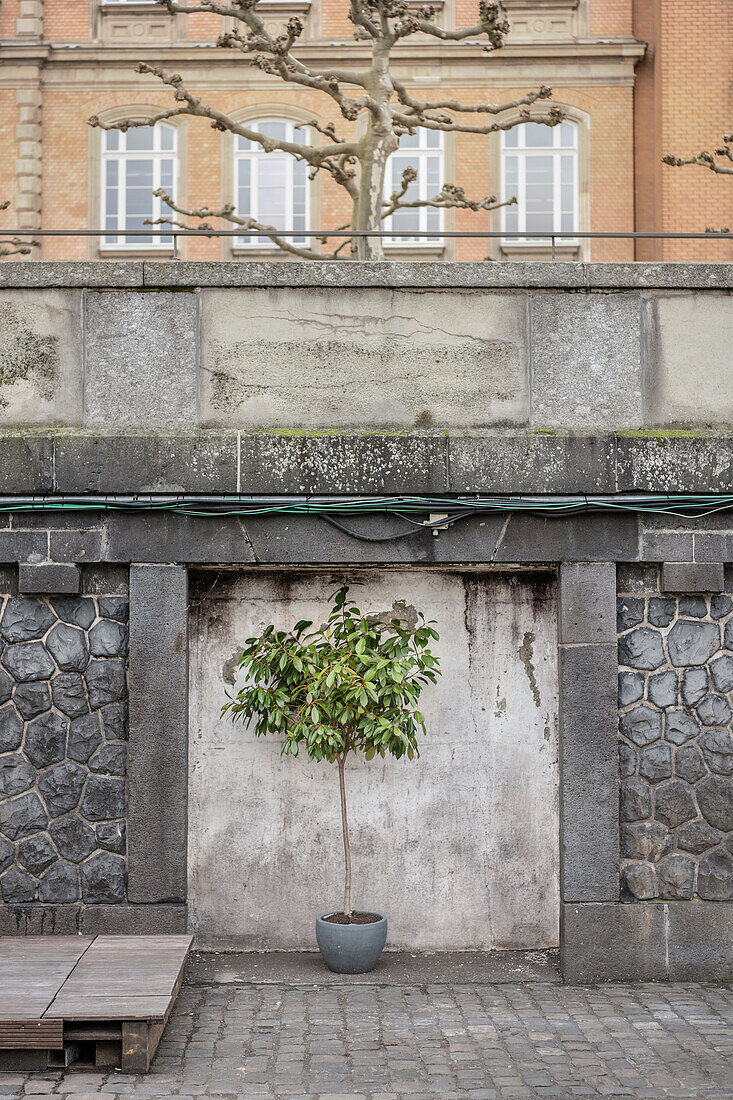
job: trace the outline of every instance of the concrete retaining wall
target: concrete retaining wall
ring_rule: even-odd
[[[394,538],[406,529],[399,517],[367,514],[348,520],[363,541],[313,515],[206,516],[18,510],[0,514],[0,597],[129,594],[129,732],[126,780],[126,889],[118,902],[18,899],[16,873],[0,906],[0,931],[179,931],[192,921],[208,941],[266,945],[267,898],[226,907],[238,883],[256,880],[251,817],[261,794],[275,817],[303,794],[261,743],[241,745],[241,758],[216,721],[223,669],[254,612],[245,592],[254,585],[272,614],[290,615],[271,574],[323,577],[364,572],[381,608],[401,597],[396,580],[423,602],[450,591],[449,655],[454,684],[470,684],[457,717],[470,735],[465,747],[485,770],[485,802],[498,816],[482,820],[477,793],[460,804],[491,858],[473,883],[461,833],[441,823],[435,857],[436,881],[444,879],[452,844],[462,888],[499,901],[483,941],[472,916],[460,933],[464,944],[545,943],[559,904],[561,961],[567,978],[733,979],[730,829],[714,825],[715,900],[711,897],[708,850],[700,853],[696,900],[651,858],[632,856],[619,822],[618,635],[633,629],[615,621],[617,592],[635,608],[671,598],[684,625],[704,598],[705,624],[733,587],[733,520],[728,513],[686,518],[620,511],[558,519],[512,513],[468,517],[439,532]],[[156,492],[302,494],[729,493],[733,481],[733,389],[729,367],[732,273],[728,265],[0,264],[0,494]],[[501,595],[529,571],[558,578],[556,616],[545,600],[537,623],[548,677],[536,676],[544,712],[557,664],[558,798],[554,804],[551,770],[533,767],[529,798],[538,796],[553,827],[538,840],[487,777],[483,723],[500,755],[496,765],[508,784],[517,780],[508,746],[520,727],[484,716],[467,652],[464,579],[490,593],[497,613],[470,647],[495,692],[499,652],[524,716],[529,682],[520,655],[526,622]],[[395,896],[394,943],[450,945],[434,911],[421,923],[388,868],[375,862],[363,884],[369,894]],[[263,791],[253,793],[244,776],[226,791],[242,826],[229,883],[217,895],[210,870],[225,867],[227,842],[201,768],[223,785],[230,781],[227,759],[256,774]],[[535,931],[521,925],[522,878],[512,854],[520,837],[531,849],[524,869],[535,867],[540,842],[560,872],[537,878]],[[731,719],[700,737],[729,813]],[[450,782],[455,767],[428,758],[415,767],[428,803]],[[389,830],[368,774],[362,806],[386,849]],[[281,890],[289,849],[274,835],[273,891]],[[317,901],[313,876],[297,882],[299,911]],[[454,736],[439,703],[435,712],[440,749]],[[688,842],[685,823],[670,826],[671,854]],[[625,890],[630,859],[648,901]],[[656,679],[643,677],[647,703],[661,713]],[[640,757],[634,780],[663,787]],[[290,945],[305,942],[301,916],[287,930]],[[663,731],[653,757],[667,757]],[[195,733],[188,743],[189,700]]]
[[[131,430],[260,429],[473,431],[505,427],[586,433],[649,428],[726,428],[733,425],[733,378],[726,368],[727,349],[733,342],[733,265],[419,264],[99,264],[5,264],[0,271],[0,425]]]

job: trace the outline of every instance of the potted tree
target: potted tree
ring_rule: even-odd
[[[412,760],[418,756],[418,731],[425,733],[424,717],[416,707],[423,688],[440,674],[439,662],[429,645],[440,636],[420,612],[414,628],[397,617],[387,622],[362,614],[343,585],[330,599],[330,611],[326,624],[314,629],[311,620],[300,620],[288,633],[269,625],[260,636],[247,639],[239,664],[247,679],[244,686],[221,709],[235,721],[252,722],[255,735],[275,734],[283,737],[282,754],[297,757],[302,747],[310,760],[338,765],[344,858],[344,909],[324,913],[316,918],[316,938],[324,959],[331,970],[342,973],[364,973],[375,967],[387,938],[387,918],[379,914],[353,910],[351,898],[351,864],[344,768],[350,754],[362,753],[367,760],[387,755]]]

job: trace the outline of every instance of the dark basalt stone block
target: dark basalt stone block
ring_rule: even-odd
[[[10,643],[24,642],[43,637],[56,620],[56,616],[44,602],[36,599],[28,599],[21,597],[12,597],[7,601],[0,623],[0,632],[5,640]]]
[[[59,623],[49,634],[46,640],[46,646],[61,670],[83,672],[89,662],[89,651],[85,633],[78,628],[64,623]]]
[[[13,694],[13,700],[16,707],[24,719],[29,720],[48,710],[51,705],[51,694],[47,683],[39,681],[32,681],[17,684]]]
[[[82,897],[87,904],[102,903],[111,903],[124,901],[125,889],[125,862],[123,858],[109,852],[99,852],[88,859],[81,867]]]
[[[68,724],[66,720],[54,712],[48,712],[31,721],[26,728],[24,743],[24,752],[36,768],[41,768],[60,762],[64,758],[66,750],[66,740]]]

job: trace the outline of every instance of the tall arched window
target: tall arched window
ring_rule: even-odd
[[[257,142],[239,136],[235,139],[234,162],[234,189],[236,212],[239,216],[253,218],[262,224],[282,230],[306,230],[309,224],[310,202],[308,179],[309,164],[281,151],[265,152]],[[277,140],[306,143],[310,141],[308,127],[288,119],[266,118],[244,123],[247,128]],[[236,241],[240,247],[260,246],[272,248],[272,242],[264,237],[243,236]],[[288,241],[300,244],[308,242],[304,236],[287,237]]]
[[[441,190],[444,180],[443,147],[443,135],[441,131],[420,128],[412,135],[406,134],[401,137],[399,150],[390,156],[387,165],[384,194],[385,200],[402,186],[403,171],[412,166],[417,172],[417,179],[409,185],[403,200],[407,202],[432,198]],[[430,207],[419,207],[400,210],[384,221],[384,229],[393,235],[385,239],[385,245],[428,245],[434,248],[441,240],[440,233],[443,228],[443,209]],[[436,234],[428,237],[415,237],[416,232]]]
[[[172,211],[153,192],[160,187],[175,198],[176,180],[176,128],[161,122],[154,127],[133,127],[125,133],[118,130],[102,131],[102,212],[105,246],[133,248],[170,247],[172,239],[169,235],[154,236],[147,233],[140,236],[131,236],[130,231],[147,230],[146,219],[155,219]]]
[[[548,232],[568,234],[557,243],[573,244],[572,235],[579,229],[578,127],[574,122],[566,121],[553,128],[531,122],[522,124],[502,133],[502,199],[517,197],[517,204],[502,208],[503,230],[537,233],[537,238],[506,238],[506,244],[535,246],[549,243],[541,234]]]

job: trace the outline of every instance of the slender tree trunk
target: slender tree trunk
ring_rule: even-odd
[[[347,809],[345,788],[344,773],[346,755],[345,753],[337,758],[339,774],[342,826],[345,866],[344,907],[343,911],[345,915],[350,917],[352,913],[351,904],[351,860],[348,829]]]
[[[383,43],[376,43],[368,90],[371,96],[379,105],[379,115],[370,114],[366,133],[361,141],[362,151],[360,158],[359,195],[354,212],[352,228],[361,231],[372,231],[384,229],[381,217],[386,166],[389,155],[397,150],[399,142],[395,134],[390,103],[393,87],[389,71],[389,48]],[[384,260],[383,240],[378,237],[357,237],[353,239],[355,255],[361,260]]]

